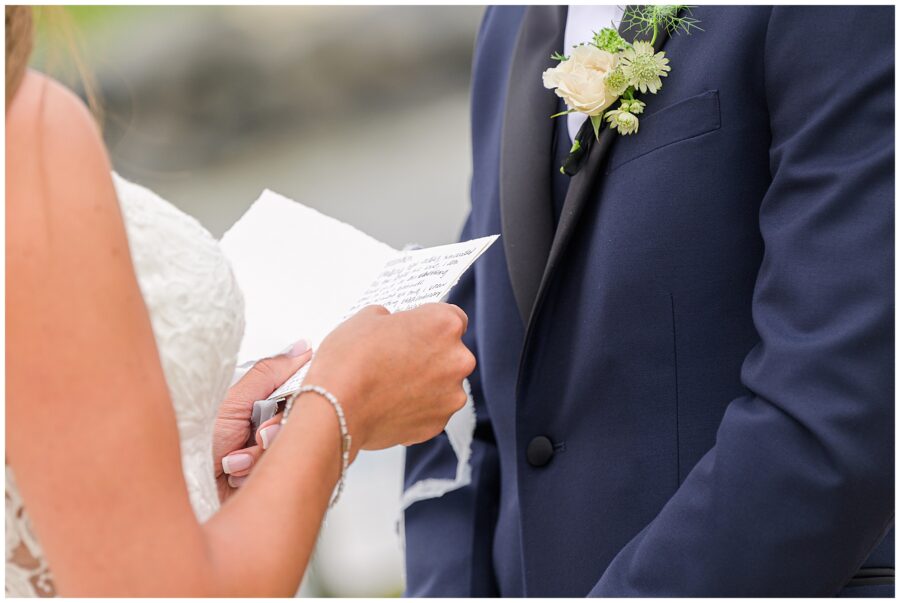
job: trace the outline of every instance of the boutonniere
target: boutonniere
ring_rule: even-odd
[[[697,25],[699,21],[691,17],[690,7],[679,5],[649,5],[629,8],[623,17],[627,30],[637,29],[634,43],[627,42],[614,28],[605,28],[595,33],[591,41],[576,45],[568,56],[555,53],[551,58],[560,62],[543,73],[543,85],[557,94],[566,103],[568,110],[550,117],[554,118],[576,112],[588,115],[597,139],[604,122],[622,136],[638,133],[640,122],[638,117],[644,110],[646,103],[635,98],[636,93],[657,93],[671,70],[668,59],[663,51],[655,52],[654,44],[660,31],[664,28],[670,35],[681,31],[689,34],[691,29],[700,29]],[[579,151],[580,143],[576,140],[572,152]],[[637,41],[639,36],[650,37],[650,41]],[[609,109],[618,100],[618,107]]]

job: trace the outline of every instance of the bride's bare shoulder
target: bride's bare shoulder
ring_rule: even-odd
[[[19,234],[8,240],[8,250],[15,250],[19,242],[33,248],[52,232],[55,238],[79,240],[86,234],[102,238],[108,228],[113,234],[122,229],[109,161],[97,125],[88,109],[76,95],[53,79],[34,71],[29,71],[7,109],[6,118],[6,189],[8,226],[15,226],[7,231]],[[62,227],[48,230],[48,224]]]
[[[40,162],[60,162],[77,157],[79,161],[88,161],[108,165],[106,155],[96,122],[84,103],[70,90],[52,78],[30,69],[7,110],[6,120],[7,150],[15,160]]]

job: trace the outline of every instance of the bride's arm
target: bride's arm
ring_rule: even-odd
[[[149,320],[134,273],[105,153],[87,113],[68,91],[44,77],[30,72],[8,111],[6,148],[7,244],[7,460],[14,473],[37,536],[48,559],[58,590],[62,595],[208,592],[215,572],[202,527],[194,519],[180,467],[178,433]],[[143,558],[145,567],[121,563],[124,558]]]
[[[30,73],[7,113],[6,169],[7,179],[7,457],[61,595],[292,595],[298,585],[339,470],[340,438],[333,409],[312,393],[299,398],[291,418],[250,479],[206,525],[199,524],[191,510],[182,472],[176,423],[146,310],[135,278],[106,155],[88,114],[75,98],[59,86]],[[460,327],[447,318],[429,317],[430,332],[411,319],[399,329],[384,330],[401,316],[363,318],[347,334],[335,336],[330,352],[324,345],[309,375],[343,399],[354,438],[362,445],[396,444],[379,425],[388,424],[410,442],[433,436],[465,397],[448,385],[470,368],[470,360],[450,344],[433,348],[428,367],[445,367],[429,382],[395,373],[407,366],[426,374],[433,369],[417,363],[430,338],[458,338]],[[392,408],[389,387],[362,370],[359,355],[348,342],[380,337],[402,339],[408,332],[422,335],[405,348],[386,345],[385,379],[410,377],[407,387],[439,388],[445,399],[415,406],[408,391],[393,396],[409,404]],[[338,372],[340,363],[329,359],[344,353],[357,356]],[[365,392],[365,404],[353,404]]]

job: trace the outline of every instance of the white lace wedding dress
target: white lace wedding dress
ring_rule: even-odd
[[[160,358],[177,419],[184,472],[193,508],[202,522],[219,507],[212,463],[212,430],[217,409],[231,381],[244,326],[243,299],[230,267],[214,238],[196,221],[150,191],[114,175],[115,184],[125,222],[135,271],[149,312]],[[8,465],[6,471],[6,596],[55,596],[52,574],[34,534]]]

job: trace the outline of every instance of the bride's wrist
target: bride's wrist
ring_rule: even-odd
[[[344,488],[348,470],[351,460],[352,439],[349,433],[342,405],[334,394],[321,386],[304,384],[298,392],[288,399],[283,415],[282,424],[286,422],[293,405],[298,397],[304,397],[308,400],[318,397],[328,402],[337,419],[340,433],[340,473],[329,503],[329,507],[333,507],[337,503]]]
[[[365,387],[358,380],[349,376],[343,377],[336,375],[332,376],[314,366],[309,372],[304,380],[304,384],[318,385],[333,393],[339,402],[343,412],[347,430],[351,436],[350,459],[351,464],[356,457],[359,451],[368,438],[368,420],[365,415],[363,405],[359,404]],[[320,398],[320,403],[328,405],[327,401]]]
[[[319,446],[329,460],[329,467],[333,467],[335,479],[341,476],[342,454],[342,438],[340,426],[334,410],[328,402],[316,393],[306,392],[298,395],[294,401],[292,410],[284,423],[288,429],[294,423],[302,424],[305,430],[317,434],[315,439],[319,442]]]

